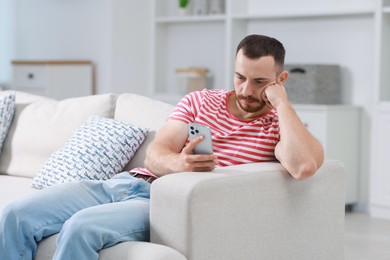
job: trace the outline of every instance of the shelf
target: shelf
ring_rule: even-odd
[[[385,13],[390,13],[390,8],[388,5],[387,7],[383,7],[382,12]]]
[[[326,9],[324,8],[316,10],[314,9],[305,9],[274,11],[276,10],[265,11],[259,12],[252,14],[238,14],[232,15],[232,18],[239,20],[245,20],[268,19],[293,18],[302,18],[309,17],[307,18],[320,17],[347,16],[366,15],[374,15],[375,9],[370,7],[347,7],[343,8],[330,8]]]
[[[156,18],[156,22],[162,24],[167,23],[165,24],[172,23],[178,23],[182,22],[186,23],[209,22],[224,22],[226,17],[225,15],[206,15],[202,16],[176,16],[158,17]]]

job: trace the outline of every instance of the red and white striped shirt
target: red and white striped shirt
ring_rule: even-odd
[[[187,123],[193,122],[204,125],[209,126],[211,131],[214,153],[217,157],[219,166],[224,166],[276,160],[274,153],[275,147],[280,139],[278,117],[275,108],[265,115],[249,121],[240,120],[230,113],[228,109],[228,99],[233,90],[205,90],[188,93],[177,105],[169,117],[169,119],[181,121]],[[138,172],[145,175],[154,175],[145,169],[141,168],[136,168],[131,172]]]
[[[279,129],[278,117],[275,109],[265,115],[249,121],[240,120],[230,113],[228,109],[228,98],[234,92],[231,90],[204,90],[191,93],[185,96],[178,104],[168,119],[179,120],[186,123],[193,122],[209,126],[211,131],[213,144],[213,150],[218,159],[219,166],[225,166],[275,160],[274,149],[280,138]]]

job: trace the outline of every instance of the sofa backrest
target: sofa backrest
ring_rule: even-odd
[[[34,177],[43,164],[47,161],[51,154],[63,146],[66,140],[72,135],[74,131],[92,115],[97,115],[105,117],[113,118],[117,96],[112,94],[106,94],[67,99],[60,101],[20,92],[16,92],[16,108],[13,120],[3,146],[0,156],[0,173],[18,176]]]
[[[135,94],[124,94],[120,95],[106,94],[74,98],[67,99],[59,101],[44,97],[16,91],[16,108],[14,117],[0,155],[0,174],[29,177],[34,177],[42,166],[54,152],[62,147],[67,139],[92,115],[96,115],[111,118],[138,126],[148,128],[150,131],[147,138],[124,170],[129,170],[135,167],[143,167],[146,148],[153,139],[158,129],[162,126],[173,109],[172,105],[146,97]]]
[[[118,97],[114,117],[117,120],[130,123],[140,127],[146,127],[150,130],[147,138],[137,152],[134,157],[125,168],[125,170],[130,170],[135,167],[143,167],[146,148],[150,142],[154,139],[156,132],[164,123],[174,107],[172,105],[143,96],[135,94],[123,94]]]

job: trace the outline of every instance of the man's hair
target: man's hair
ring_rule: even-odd
[[[274,38],[262,35],[253,34],[245,37],[238,45],[236,51],[236,55],[242,49],[243,55],[251,59],[255,59],[260,58],[266,56],[271,56],[274,58],[277,69],[277,73],[279,73],[283,70],[284,64],[285,54],[285,50],[283,44]]]

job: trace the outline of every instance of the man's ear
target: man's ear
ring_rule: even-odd
[[[288,71],[284,71],[282,72],[278,75],[277,82],[280,84],[284,86],[286,81],[287,81],[288,77],[289,76]]]

